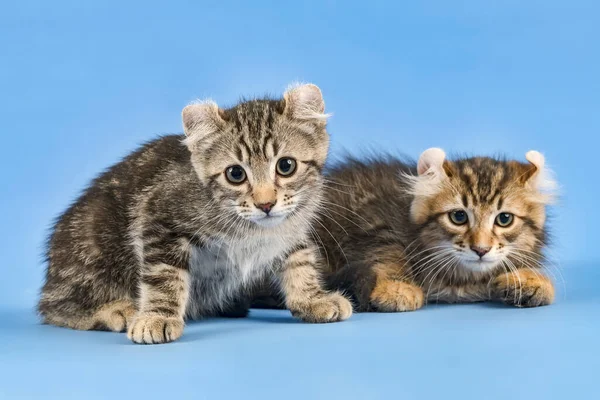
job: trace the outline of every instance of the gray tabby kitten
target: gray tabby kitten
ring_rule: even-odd
[[[184,320],[216,315],[244,316],[248,313],[250,291],[254,282],[268,276],[275,277],[288,308],[300,319],[311,322],[343,321],[353,313],[350,302],[338,292],[327,292],[320,283],[318,251],[309,239],[310,226],[320,207],[323,183],[321,172],[329,149],[324,102],[319,87],[309,84],[290,88],[281,100],[250,100],[224,111],[211,101],[187,106],[182,113],[185,136],[166,136],[148,143],[96,178],[91,185],[57,221],[48,243],[48,266],[38,310],[46,323],[82,330],[99,329],[127,332],[129,338],[136,343],[160,343],[174,341],[183,334]]]

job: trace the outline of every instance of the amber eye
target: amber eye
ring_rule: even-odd
[[[467,213],[463,210],[454,210],[449,213],[449,217],[452,223],[456,225],[463,225],[468,222],[468,218]]]
[[[295,172],[296,168],[296,161],[293,159],[288,157],[284,157],[280,159],[277,162],[276,170],[279,175],[284,176],[290,176]]]
[[[495,222],[498,226],[503,227],[507,227],[511,225],[514,220],[514,215],[510,213],[503,212],[503,213],[498,214],[495,220]]]
[[[244,169],[240,166],[238,165],[228,167],[225,171],[225,174],[228,181],[233,184],[239,184],[243,183],[246,179],[246,173]]]

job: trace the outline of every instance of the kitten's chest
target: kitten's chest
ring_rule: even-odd
[[[189,269],[191,276],[191,294],[188,315],[193,318],[208,314],[212,314],[216,311],[222,310],[236,298],[243,289],[267,274],[273,272],[290,249],[283,241],[271,240],[250,239],[240,243],[209,243],[202,247],[195,247],[191,249]]]
[[[271,268],[275,262],[279,261],[284,256],[287,251],[287,247],[281,244],[258,240],[249,240],[243,243],[210,243],[206,246],[193,248],[190,260],[190,270],[192,275],[200,277],[208,277],[217,275],[229,275],[233,278],[243,279],[247,279],[265,269]]]

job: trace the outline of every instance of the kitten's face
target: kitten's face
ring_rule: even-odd
[[[529,261],[541,246],[544,235],[545,207],[548,200],[540,186],[549,182],[542,181],[543,157],[537,152],[528,153],[529,164],[523,164],[515,161],[505,162],[487,158],[472,158],[452,162],[445,160],[442,150],[436,149],[424,153],[419,162],[419,177],[413,187],[415,196],[411,209],[411,218],[421,226],[421,241],[447,259],[447,267],[462,268],[465,272],[484,273],[499,267],[511,269],[513,263]]]
[[[302,214],[312,212],[320,197],[322,184],[320,172],[325,162],[328,149],[328,135],[325,129],[324,105],[319,88],[313,85],[303,85],[287,91],[282,101],[256,100],[244,102],[228,110],[221,110],[211,105],[188,106],[187,111],[192,106],[192,114],[187,116],[191,133],[188,142],[195,168],[199,177],[211,189],[215,202],[214,207],[219,208],[225,218],[233,215],[267,229],[278,225],[295,212],[305,219],[312,216]],[[208,113],[214,131],[199,140],[194,130],[198,125],[198,113],[202,121],[206,121],[206,116],[201,113]],[[184,127],[186,115],[184,110]]]

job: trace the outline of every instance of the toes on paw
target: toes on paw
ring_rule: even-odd
[[[404,282],[394,281],[383,281],[376,286],[372,293],[370,298],[371,304],[376,310],[386,312],[392,312],[413,311],[421,307],[424,302],[424,295],[422,289],[416,286]]]
[[[169,318],[161,316],[141,316],[136,318],[128,332],[128,336],[132,341],[137,343],[154,344],[170,342],[180,337],[183,331],[183,321],[175,318]]]
[[[349,300],[340,294],[338,292],[313,301],[293,307],[292,315],[298,317],[306,322],[319,323],[334,322],[344,320],[348,318],[352,315],[352,306]]]

